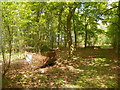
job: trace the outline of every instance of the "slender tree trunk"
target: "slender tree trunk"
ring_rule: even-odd
[[[61,19],[62,13],[64,9],[63,10],[63,6],[62,6],[59,13],[58,18],[58,47],[60,43],[60,37],[61,25]]]
[[[2,69],[3,73],[3,77],[5,74],[5,68],[6,64],[5,66],[6,62],[5,57],[5,52],[3,51],[5,51],[3,46],[2,44],[1,48],[3,61],[3,71]]]
[[[61,47],[63,44],[63,35],[61,35],[61,41],[60,39],[61,43]]]
[[[67,43],[66,36],[64,33],[64,47],[67,47]]]
[[[87,46],[87,42],[88,34],[87,30],[85,30],[85,49]]]
[[[40,14],[40,10],[38,10],[36,14],[37,14],[36,20],[37,24],[37,31],[36,32],[37,34],[35,40],[36,38],[35,42],[36,40],[35,44],[36,42],[35,49],[36,47],[36,52],[37,54],[40,50],[40,39],[39,38],[40,34],[39,31],[40,33],[39,24],[39,20]]]
[[[60,33],[59,35],[60,31],[58,31],[58,35],[57,38],[58,36],[57,44],[59,48],[60,42]]]
[[[58,39],[57,44],[59,48],[60,40],[60,30],[61,32],[60,26],[60,22],[61,16],[59,14],[58,21],[58,37],[57,35]]]
[[[87,46],[87,42],[88,36],[87,25],[86,16],[85,19],[85,49]]]
[[[59,14],[58,21],[58,42],[57,43],[59,48],[60,40],[60,30],[61,32],[60,26],[61,14]]]
[[[71,36],[71,31],[69,31],[70,27],[68,26],[68,29],[67,30],[68,30],[68,32],[67,32],[68,47],[69,47],[69,55],[71,54],[72,36]],[[69,25],[69,24],[68,24]]]
[[[76,8],[76,7],[73,8],[69,7],[69,13],[67,17],[67,37],[69,50],[69,55],[72,55],[72,49],[73,51],[72,47],[73,49],[72,45],[72,41],[71,30],[71,20]]]
[[[12,37],[11,32],[9,26],[8,26],[9,38],[10,36],[9,40],[10,38],[9,43],[9,60],[8,69],[10,67],[11,59],[12,47]]]
[[[11,54],[12,54],[12,35],[9,26],[7,26],[7,29],[8,29],[8,36],[9,36],[8,44],[9,44],[9,59],[8,59],[9,61],[8,61],[8,65],[7,62],[5,62],[5,57],[4,56],[5,53],[4,53],[4,49],[2,47],[3,51],[2,51],[3,55],[2,56],[3,56],[3,60],[4,60],[4,72],[3,72],[3,78],[8,70],[9,70],[10,67],[10,64],[11,64]],[[5,65],[6,65],[6,66]],[[5,68],[6,67],[6,68]]]
[[[117,35],[113,35],[112,40],[112,45],[115,50],[116,48],[117,44],[116,46],[117,42]]]
[[[53,50],[54,45],[54,41],[53,32],[50,31],[50,35],[51,39],[50,42],[51,40],[51,47]]]
[[[64,35],[64,46],[67,47],[67,37],[65,32]],[[64,27],[64,31],[66,31],[65,25]]]
[[[77,43],[77,34],[75,26],[74,16],[73,18],[73,27],[75,40],[75,45],[74,45],[76,49]]]

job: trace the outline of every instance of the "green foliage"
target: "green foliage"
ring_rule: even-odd
[[[4,46],[8,47],[9,44],[8,43],[11,37],[13,49],[18,49],[18,51],[20,51],[26,46],[28,46],[35,47],[37,51],[37,49],[40,48],[42,43],[47,42],[46,44],[50,47],[54,47],[54,46],[58,40],[58,34],[60,39],[59,42],[61,45],[62,47],[63,45],[66,41],[64,41],[68,39],[68,35],[66,31],[67,23],[66,17],[69,13],[69,7],[72,8],[76,7],[76,9],[73,16],[75,21],[74,20],[74,25],[71,25],[71,28],[75,28],[73,27],[75,24],[76,35],[78,36],[77,38],[78,43],[83,44],[85,35],[85,30],[86,32],[85,25],[87,22],[88,26],[87,24],[88,36],[88,40],[87,41],[88,45],[92,45],[99,44],[98,42],[100,41],[99,36],[100,34],[104,34],[104,30],[98,28],[97,26],[99,25],[98,21],[104,21],[102,20],[106,18],[109,16],[101,16],[102,10],[106,9],[107,3],[78,3],[62,3],[64,2],[58,3],[43,3],[37,2],[33,3],[31,2],[27,3],[27,2],[22,3],[10,2],[4,2],[2,5],[3,10],[2,15],[3,13],[3,18],[4,34],[3,32],[4,37],[3,40],[5,45]],[[116,26],[114,27],[112,26],[110,31],[108,32],[110,33],[114,33],[116,28]],[[9,35],[8,37],[8,33],[7,29],[8,25],[10,28],[11,36]],[[113,22],[115,22],[116,21],[118,17],[112,17],[114,18],[110,20]],[[103,41],[106,41],[102,43],[111,43],[104,40],[108,37],[105,37]],[[71,29],[72,34],[71,35],[73,34],[73,29]],[[48,49],[47,47],[45,51],[49,50]],[[115,3],[114,3],[113,6],[117,4]],[[73,22],[70,23],[73,24]],[[60,21],[59,19],[60,17]]]

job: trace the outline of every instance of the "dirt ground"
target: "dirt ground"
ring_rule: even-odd
[[[118,77],[118,73],[117,71],[119,67],[118,66],[118,61],[116,58],[115,51],[112,49],[96,49],[86,48],[88,49],[81,48],[77,48],[77,49],[74,53],[73,57],[71,58],[68,57],[68,50],[66,49],[56,51],[56,55],[57,60],[55,64],[51,66],[49,66],[45,68],[39,68],[35,70],[35,68],[39,66],[39,64],[33,62],[32,64],[28,64],[25,59],[19,60],[16,62],[12,62],[11,67],[8,73],[7,74],[5,79],[3,79],[3,87],[6,88],[114,88],[118,87],[118,83],[117,81]],[[38,57],[42,60],[43,57]]]

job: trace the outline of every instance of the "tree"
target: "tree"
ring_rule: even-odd
[[[115,2],[111,4],[111,8],[105,11],[104,12],[104,13],[106,16],[107,19],[105,20],[108,21],[110,23],[108,27],[109,30],[108,33],[112,40],[111,39],[113,47],[116,49],[116,53],[119,60],[120,55],[119,57],[120,53],[120,42],[119,35],[120,37],[120,32],[119,27],[120,29],[120,23],[119,25],[120,21],[120,0],[119,2]],[[107,14],[109,13],[110,12],[109,16],[106,15]]]
[[[9,69],[11,61],[12,47],[13,35],[12,37],[13,32],[12,28],[14,27],[12,27],[13,23],[12,24],[13,19],[12,21],[13,17],[11,16],[12,12],[13,11],[8,10],[8,8],[12,8],[11,4],[12,6],[12,3],[4,3],[6,4],[4,8],[3,6],[3,10],[6,10],[6,12],[2,12],[3,14],[2,18],[3,16],[3,29],[4,29],[2,33],[2,38],[3,36],[2,41],[2,48],[1,46],[3,61],[3,77],[4,77],[6,73]],[[7,61],[6,59],[8,58],[5,58],[5,54],[6,52],[9,53],[9,57]],[[12,17],[9,17],[10,16]]]
[[[67,29],[66,34],[67,32],[67,37],[69,49],[69,55],[73,53],[72,49],[73,47],[72,46],[72,42],[71,29],[71,20],[74,14],[75,10],[79,4],[80,3],[76,4],[78,3],[74,3],[72,4],[68,4],[69,11],[67,17]]]

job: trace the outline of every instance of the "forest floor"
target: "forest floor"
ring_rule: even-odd
[[[25,61],[25,59],[18,60],[14,65],[14,69],[12,66],[11,68],[7,74],[5,79],[3,79],[3,89],[4,87],[7,88],[114,88],[118,87],[118,81],[117,83],[118,74],[117,70],[119,68],[117,64],[118,63],[116,58],[115,51],[112,49],[99,49],[85,48],[87,49],[82,48],[78,48],[74,53],[73,57],[71,58],[68,57],[68,50],[64,48],[62,50],[56,51],[57,56],[57,60],[55,64],[55,65],[44,68],[36,69],[38,70],[33,70],[31,67],[31,65],[28,65]]]

